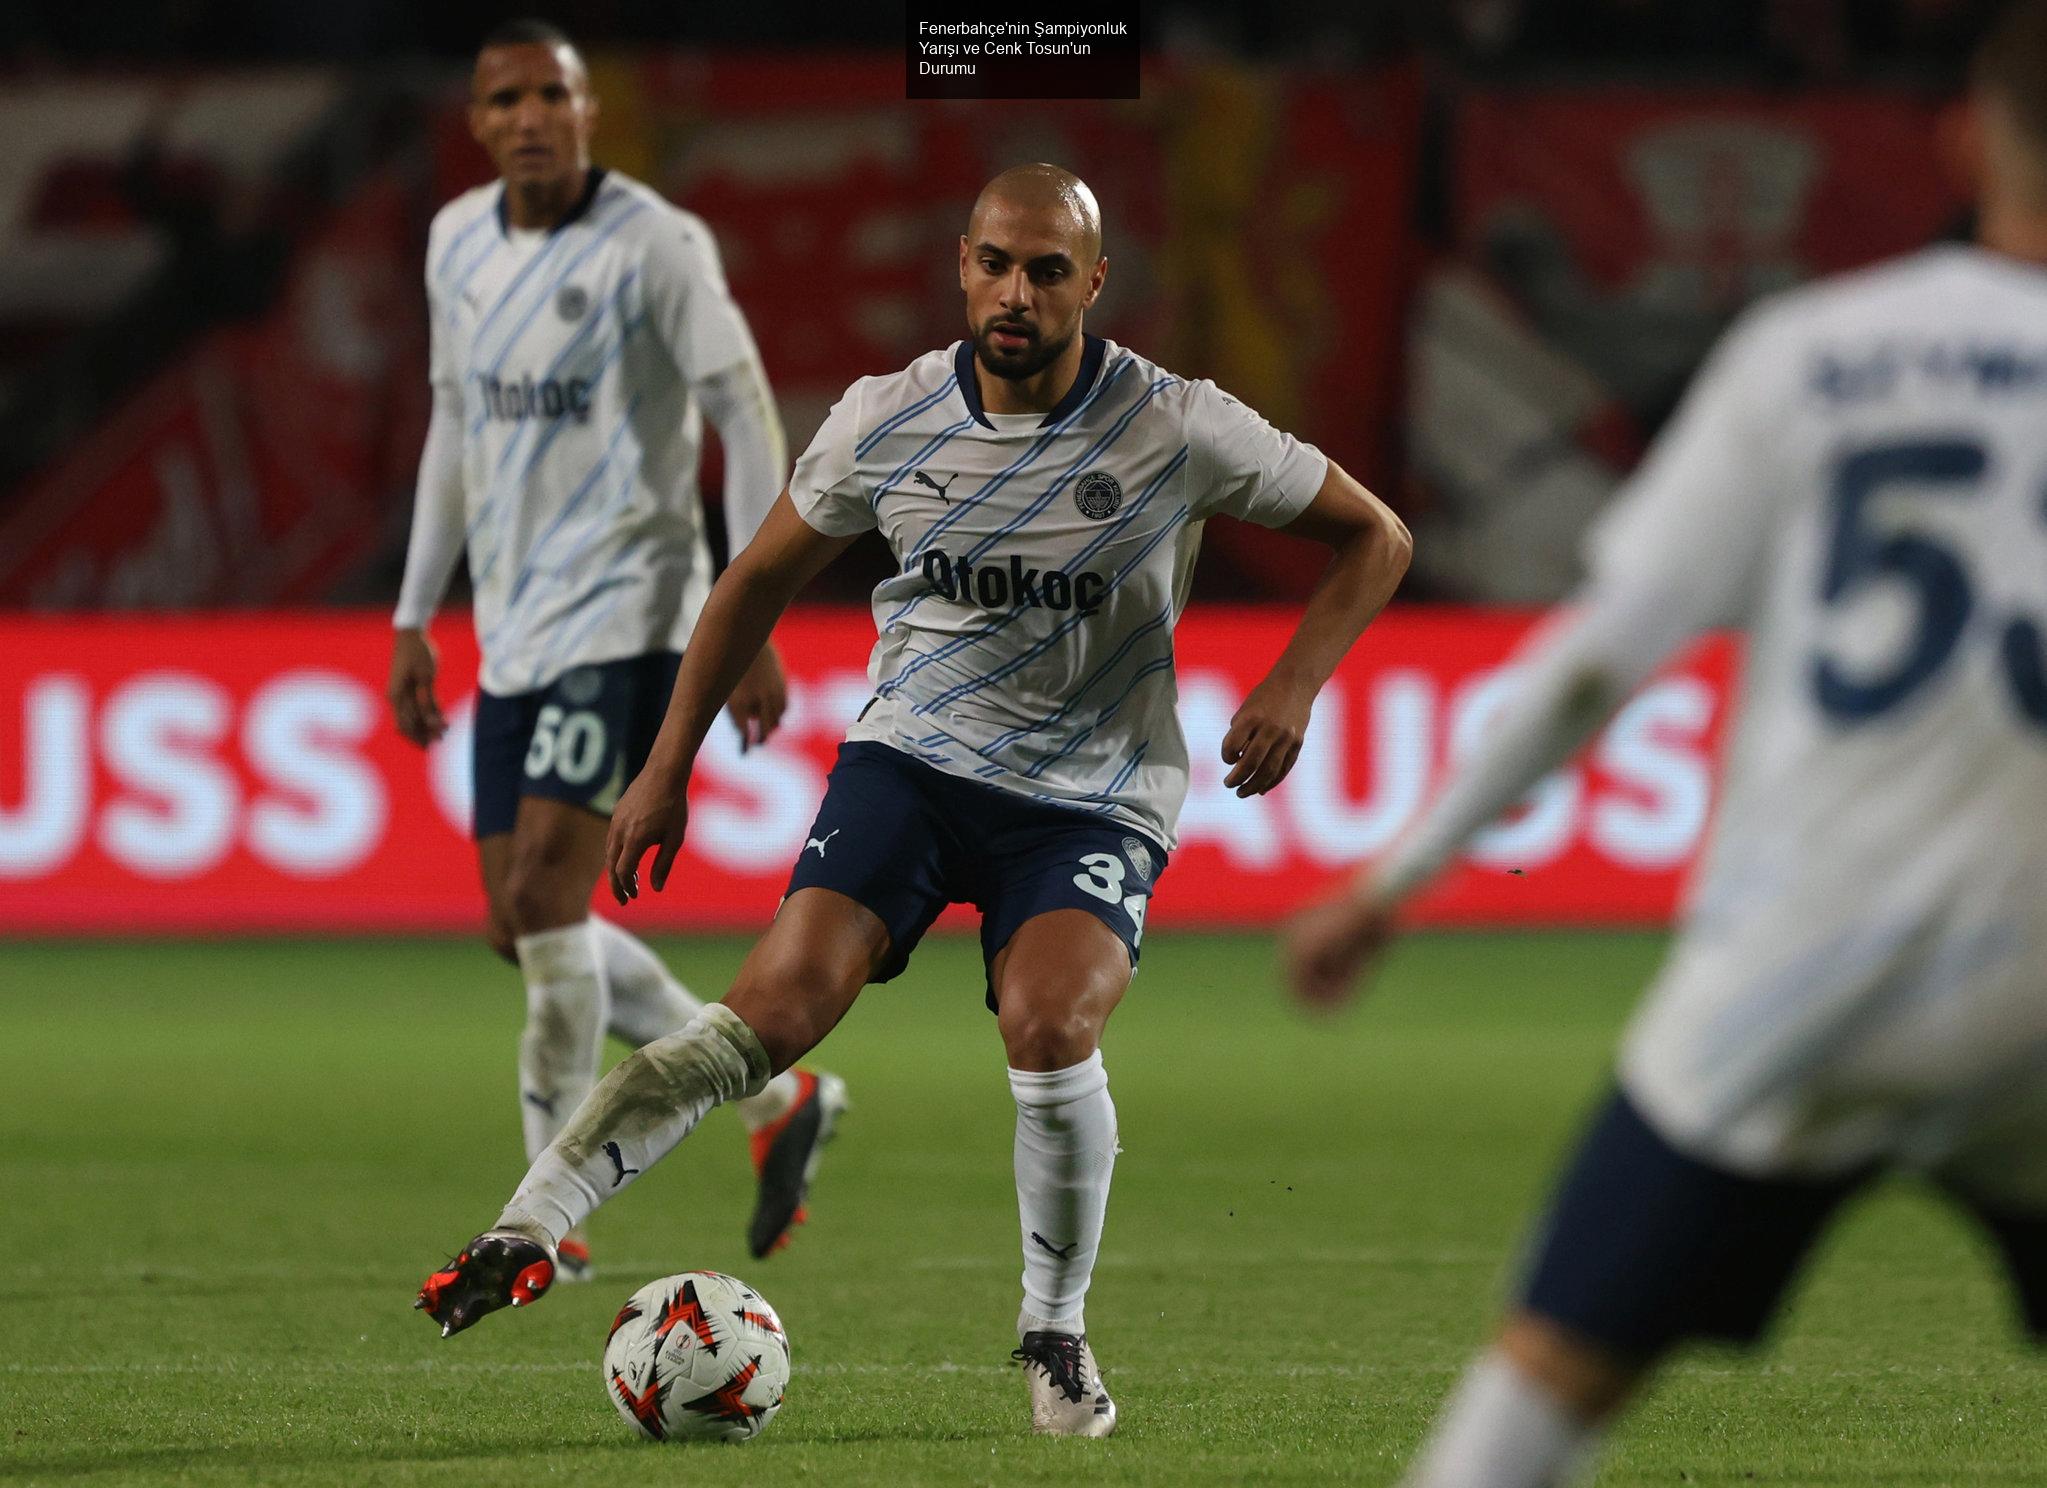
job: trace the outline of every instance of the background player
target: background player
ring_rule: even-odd
[[[1410,543],[1398,519],[1339,468],[1207,383],[1189,383],[1081,330],[1108,271],[1093,193],[1056,166],[1005,171],[980,194],[958,252],[972,339],[851,388],[829,416],[753,544],[721,577],[690,647],[655,752],[615,813],[607,861],[621,901],[635,893],[639,859],[658,845],[651,882],[663,886],[683,838],[691,763],[719,708],[796,592],[860,532],[879,527],[900,565],[874,592],[876,693],[843,747],[784,904],[723,1003],[615,1069],[536,1164],[499,1223],[423,1287],[419,1303],[450,1332],[546,1286],[546,1247],[674,1146],[712,1105],[755,1089],[823,1039],[868,982],[893,977],[948,901],[980,906],[989,983],[1018,1110],[1014,1156],[1025,1280],[1018,1330],[1037,1430],[1107,1436],[1117,1419],[1087,1341],[1083,1306],[1101,1236],[1116,1147],[1115,1112],[1097,1045],[1137,961],[1146,902],[1164,865],[1188,776],[1176,711],[1171,644],[1202,519],[1221,510],[1321,540],[1336,550],[1282,656],[1236,714],[1222,748],[1240,795],[1268,792],[1293,766],[1316,693],[1405,572]]]
[[[1572,612],[1535,643],[1516,699],[1406,839],[1346,897],[1301,916],[1286,943],[1294,987],[1311,1002],[1335,1001],[1387,940],[1394,911],[1476,831],[1570,753],[1664,659],[1706,626],[1739,622],[1750,629],[1741,703],[1713,836],[1676,946],[1623,1043],[1618,1091],[1597,1117],[1560,1185],[1518,1300],[1497,1341],[1453,1395],[1409,1482],[1421,1488],[1534,1488],[1571,1480],[1656,1361],[1685,1338],[1757,1339],[1813,1240],[1844,1197],[1888,1164],[1923,1170],[1981,1220],[2005,1251],[2031,1331],[2047,1334],[2047,718],[2047,3],[2032,0],[2013,12],[1980,54],[1974,82],[1981,248],[1950,246],[1790,295],[1752,312],[1719,349],[1590,552],[1593,575]]]
[[[582,60],[563,33],[541,22],[513,22],[486,39],[473,70],[471,128],[501,177],[450,202],[433,220],[427,252],[433,397],[388,688],[399,731],[422,747],[444,732],[426,626],[466,546],[483,664],[474,735],[475,836],[490,909],[489,942],[525,976],[528,1018],[517,1056],[527,1157],[538,1156],[596,1079],[605,1029],[638,1046],[680,1028],[701,1006],[640,940],[589,912],[611,808],[645,756],[711,576],[696,480],[703,409],[717,426],[724,449],[730,548],[743,549],[782,480],[786,445],[756,348],[725,283],[709,228],[638,182],[591,166],[589,142],[598,112]],[[762,1187],[748,1242],[758,1256],[783,1240],[844,1099],[836,1078],[791,1071],[738,1107],[751,1132]],[[729,710],[749,745],[775,728],[786,700],[779,660],[767,646],[735,689]],[[588,1247],[575,1235],[562,1242],[564,1275],[587,1272]]]

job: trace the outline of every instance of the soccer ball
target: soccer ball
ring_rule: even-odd
[[[603,1365],[606,1393],[626,1423],[651,1440],[700,1439],[744,1441],[760,1434],[781,1407],[790,1371],[789,1343],[777,1313],[767,1301],[737,1278],[718,1272],[692,1271],[658,1280],[634,1293],[617,1314],[605,1344]]]

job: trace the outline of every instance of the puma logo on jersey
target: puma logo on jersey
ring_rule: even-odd
[[[1057,569],[1043,571],[1025,566],[1022,559],[1014,555],[1005,564],[989,560],[977,565],[964,556],[955,560],[941,550],[925,553],[921,565],[923,574],[934,590],[950,599],[979,604],[984,609],[1039,607],[1090,615],[1100,609],[1109,581],[1094,570],[1073,574]]]
[[[823,838],[809,838],[806,842],[804,850],[808,851],[812,846],[816,848],[821,859],[825,857],[826,846],[831,838],[839,834],[842,829],[834,829]]]
[[[929,488],[939,495],[942,501],[949,505],[949,486],[957,477],[957,472],[948,477],[944,485],[939,484],[934,478],[920,469],[914,473],[912,480]]]

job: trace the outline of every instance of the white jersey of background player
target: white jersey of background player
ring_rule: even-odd
[[[457,197],[434,218],[426,252],[433,402],[396,625],[390,696],[401,733],[424,746],[443,732],[426,626],[466,550],[482,666],[473,733],[474,830],[490,909],[489,942],[524,973],[529,1017],[519,1050],[521,1119],[529,1158],[543,1149],[594,1082],[605,1028],[638,1045],[673,1031],[700,1006],[637,938],[588,913],[611,809],[651,745],[678,659],[712,581],[697,475],[705,408],[721,432],[731,546],[744,548],[781,485],[786,460],[781,428],[751,334],[725,283],[709,228],[644,185],[591,166],[588,147],[597,109],[580,56],[557,29],[516,21],[485,40],[472,79],[471,126],[501,178]],[[800,1205],[811,1149],[833,1120],[837,1084],[800,1071],[741,1113],[753,1129],[763,1194],[749,1238],[756,1253],[780,1241]],[[765,737],[784,707],[779,660],[765,653],[731,710],[747,742]],[[588,1248],[577,1235],[562,1250],[564,1275],[588,1272]]]
[[[1530,1488],[1571,1479],[1607,1419],[1664,1351],[1693,1336],[1752,1341],[1835,1202],[1879,1166],[1924,1170],[1987,1223],[2004,1248],[2035,1332],[2047,1329],[2047,1018],[2047,318],[2047,6],[2031,3],[1985,53],[1977,100],[1984,157],[1983,247],[1943,247],[1785,296],[1749,312],[1702,371],[1674,421],[1589,546],[1591,577],[1576,603],[1533,644],[1506,714],[1403,841],[1344,898],[1302,915],[1289,936],[1295,988],[1310,1000],[1333,1000],[1388,937],[1391,913],[1471,836],[1569,753],[1660,663],[1707,627],[1741,626],[1748,643],[1717,818],[1670,956],[1627,1033],[1619,1060],[1620,1093],[1579,1148],[1498,1347],[1467,1376],[1411,1480],[1428,1488]],[[1719,1224],[1689,1190],[1717,1182],[1716,1204],[1753,1206],[1773,1238],[1687,1251],[1686,1223]],[[1629,1254],[1615,1234],[1686,1236]],[[1745,1294],[1715,1312],[1714,1287]]]

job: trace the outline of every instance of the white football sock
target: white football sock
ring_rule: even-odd
[[[1402,1488],[1559,1488],[1579,1480],[1589,1467],[1601,1439],[1601,1430],[1580,1420],[1543,1387],[1494,1350],[1473,1365],[1445,1403]]]
[[[610,1004],[609,1030],[614,1036],[637,1048],[682,1029],[705,1005],[669,971],[662,959],[641,940],[614,923],[593,914],[591,918],[602,959]],[[735,1110],[750,1131],[757,1131],[780,1119],[795,1103],[802,1087],[793,1072],[783,1072],[758,1095],[733,1102]]]
[[[518,1051],[522,1127],[528,1161],[538,1156],[589,1092],[599,1074],[602,1038],[607,1020],[607,996],[602,966],[590,920],[518,938],[513,942],[527,989],[527,1018]]]
[[[683,1031],[649,1043],[614,1068],[569,1119],[551,1145],[535,1160],[497,1226],[545,1237],[551,1245],[584,1221],[592,1211],[673,1149],[716,1104],[759,1092],[768,1080],[769,1057],[750,1027],[724,1004],[709,1004]]]
[[[1100,1243],[1117,1145],[1116,1114],[1099,1050],[1081,1064],[1053,1072],[1008,1071],[1018,1110],[1014,1154],[1024,1265],[1024,1302],[1018,1325],[1019,1336],[1035,1329],[1079,1334],[1085,1331],[1083,1307]]]

